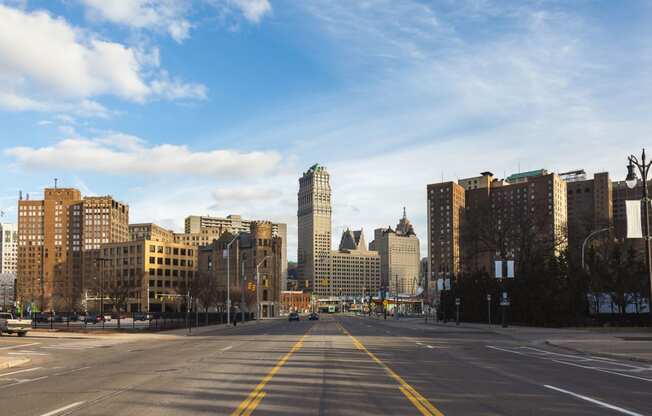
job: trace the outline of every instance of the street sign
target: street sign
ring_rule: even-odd
[[[461,304],[461,300],[459,297],[455,299],[455,305],[458,306]]]
[[[501,306],[510,306],[510,301],[508,300],[501,300],[500,305]]]
[[[491,301],[491,294],[487,294],[487,301]]]

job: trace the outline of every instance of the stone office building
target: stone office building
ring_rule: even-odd
[[[381,260],[381,282],[388,287],[390,292],[411,295],[415,295],[419,286],[420,270],[420,252],[419,241],[410,222],[407,218],[404,208],[403,216],[395,228],[381,228],[375,230],[375,238],[370,245],[370,249],[378,252]]]
[[[232,307],[237,307],[240,312],[256,313],[258,303],[261,317],[274,317],[279,315],[281,309],[280,304],[280,297],[283,290],[281,274],[284,248],[282,238],[274,235],[272,223],[267,221],[255,221],[250,224],[250,231],[235,234],[228,231],[210,245],[199,248],[199,273],[206,273],[215,279],[220,296],[225,296],[228,284]],[[221,298],[221,308],[225,307],[226,299]],[[227,245],[232,242],[229,249],[227,253]],[[254,278],[258,272],[258,279]]]

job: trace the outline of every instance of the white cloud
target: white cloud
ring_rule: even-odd
[[[153,174],[170,176],[187,175],[196,175],[214,177],[253,177],[273,172],[282,158],[276,152],[242,152],[228,149],[199,152],[192,151],[186,146],[167,144],[148,145],[145,141],[136,137],[117,133],[113,133],[96,139],[80,138],[72,138],[59,141],[53,145],[39,148],[25,147],[17,147],[6,149],[4,154],[13,158],[18,165],[30,169],[60,169],[68,171],[84,171],[123,175],[138,174]]]
[[[228,0],[232,5],[240,10],[246,19],[254,23],[259,23],[265,15],[271,13],[272,9],[271,5],[268,0]]]
[[[165,71],[151,72],[150,67],[158,67],[160,61],[158,49],[147,52],[103,39],[94,34],[72,26],[62,18],[56,18],[44,11],[27,12],[0,4],[0,62],[0,106],[6,109],[20,111],[64,111],[61,107],[73,107],[78,115],[108,115],[108,111],[91,97],[111,95],[130,101],[139,102],[159,98],[171,100],[183,98],[204,98],[206,94],[205,86],[197,84],[186,84],[176,78],[172,82]]]
[[[149,29],[166,32],[176,41],[180,43],[189,37],[189,32],[192,26],[186,17],[188,9],[188,3],[176,0],[80,0],[87,8],[87,13],[92,19],[105,20],[112,23],[138,29]]]

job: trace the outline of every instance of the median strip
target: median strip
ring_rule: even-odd
[[[269,382],[276,374],[287,362],[293,354],[303,347],[304,341],[307,336],[307,333],[300,338],[298,342],[294,344],[290,351],[279,360],[276,364],[254,389],[251,392],[248,396],[230,416],[249,416],[258,406],[267,393],[262,391]]]
[[[399,389],[407,398],[420,412],[424,416],[444,416],[444,414],[440,411],[395,372],[371,352],[355,337],[351,334],[339,323],[336,323],[342,332],[350,338],[357,349],[364,352],[375,362],[379,365],[395,380],[399,383]]]

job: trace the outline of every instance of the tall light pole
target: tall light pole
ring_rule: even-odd
[[[227,314],[227,325],[229,325],[231,321],[230,320],[230,308],[231,304],[230,295],[230,247],[238,238],[240,234],[236,234],[230,242],[226,246],[227,270],[227,297],[226,301],[227,305],[226,304]]]
[[[259,292],[260,282],[259,267],[271,256],[265,256],[256,266],[256,308],[257,312],[256,317],[257,322],[260,318],[260,313],[261,313]]]
[[[640,162],[633,154],[628,157],[629,164],[627,165],[628,171],[626,179],[626,184],[630,189],[634,189],[637,184],[637,179],[635,167],[639,170],[643,184],[643,207],[644,219],[643,224],[644,228],[645,252],[645,256],[648,275],[648,282],[650,286],[650,291],[648,299],[648,310],[651,322],[652,324],[652,263],[650,241],[650,222],[649,218],[650,212],[650,200],[648,190],[648,175],[652,162],[647,163],[646,158],[645,149],[643,149]]]

